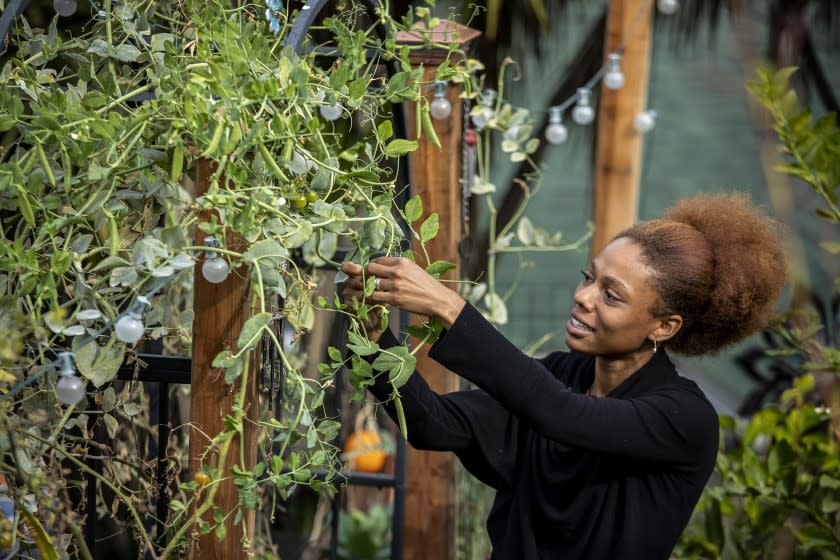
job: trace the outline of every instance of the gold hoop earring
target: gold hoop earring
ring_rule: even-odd
[[[654,355],[657,351],[658,349],[658,337],[655,337],[654,340],[653,351]]]

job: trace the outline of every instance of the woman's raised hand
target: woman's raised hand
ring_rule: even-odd
[[[456,292],[445,286],[412,261],[403,257],[380,257],[370,262],[363,273],[362,267],[354,263],[344,263],[341,268],[349,277],[345,282],[344,297],[349,302],[354,295],[360,302],[364,293],[363,277],[375,277],[375,290],[366,299],[370,302],[391,305],[411,313],[438,318],[446,328],[450,327],[463,309],[465,302]]]

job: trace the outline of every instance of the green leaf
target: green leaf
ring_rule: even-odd
[[[422,200],[419,195],[416,194],[406,203],[404,211],[406,220],[410,223],[417,221],[421,216],[423,212],[423,205]]]
[[[425,271],[434,277],[438,278],[443,274],[447,272],[456,268],[456,265],[447,261],[439,260],[432,263],[426,267]]]
[[[396,139],[390,142],[385,148],[385,154],[389,157],[399,157],[416,150],[418,146],[417,142],[412,140]]]
[[[114,49],[113,57],[123,62],[135,62],[142,55],[141,51],[132,45],[125,43]]]
[[[820,247],[832,254],[840,254],[840,242],[826,241],[819,243]]]
[[[327,350],[329,358],[335,362],[343,362],[343,357],[340,351],[336,348],[330,345]]]
[[[124,359],[125,351],[125,345],[117,340],[116,337],[112,337],[104,347],[100,347],[93,341],[89,342],[78,348],[74,347],[75,356],[77,369],[81,375],[92,382],[94,386],[98,388],[114,379]]]
[[[0,114],[0,132],[5,132],[9,130],[14,126],[17,121],[14,118],[7,114]]]
[[[348,331],[348,342],[347,347],[356,354],[360,356],[368,356],[374,354],[380,350],[377,343],[367,339],[352,331]]]
[[[102,399],[101,406],[103,411],[107,413],[114,409],[116,402],[116,395],[113,387],[109,387],[102,393]]]
[[[484,300],[484,304],[487,310],[486,317],[489,322],[501,325],[507,324],[508,319],[508,315],[506,303],[497,293],[492,292],[485,295]]]
[[[438,234],[439,228],[439,217],[437,212],[434,212],[424,221],[420,228],[420,240],[424,243],[431,240]]]
[[[243,326],[239,336],[237,344],[240,349],[251,349],[255,347],[259,341],[259,333],[269,324],[272,319],[271,313],[267,312],[261,312],[248,319]]]
[[[380,353],[372,364],[373,369],[379,371],[389,371],[389,380],[393,385],[397,389],[406,383],[414,371],[416,366],[416,358],[403,346],[396,346]]]
[[[103,414],[103,420],[105,424],[108,435],[110,439],[115,439],[116,433],[118,426],[118,422],[116,418],[110,414]]]
[[[388,118],[379,123],[377,127],[377,139],[379,143],[383,143],[390,139],[393,135],[393,127],[392,123]]]

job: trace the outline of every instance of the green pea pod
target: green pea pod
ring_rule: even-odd
[[[422,123],[423,129],[429,140],[436,148],[441,149],[441,144],[436,132],[430,114],[429,106],[425,103],[422,112]]]
[[[234,122],[230,131],[230,133],[224,145],[222,152],[223,154],[228,155],[234,151],[240,142],[242,138],[242,129],[239,122]]]
[[[35,227],[35,217],[28,195],[21,185],[16,185],[18,199],[21,213],[24,219],[30,226]]]
[[[51,166],[46,156],[46,154],[41,144],[36,144],[36,150],[45,174],[47,178],[50,185],[54,187],[56,186],[56,180]]]
[[[399,428],[404,439],[407,440],[408,438],[406,421],[404,412],[400,397],[398,391],[394,390],[392,397],[397,415]]]
[[[184,152],[185,148],[182,142],[175,146],[173,153],[171,172],[171,182],[177,183],[180,179],[182,173],[184,160]]]
[[[205,157],[212,157],[219,148],[221,142],[225,127],[223,122],[218,122],[212,136],[210,143],[202,154]]]
[[[62,145],[62,161],[64,188],[65,194],[69,194],[71,189],[72,183],[72,161],[68,151]]]
[[[422,103],[418,100],[415,104],[415,119],[416,137],[418,140],[421,136],[422,128]]]
[[[276,161],[264,143],[261,142],[257,145],[264,161],[272,173],[279,179],[285,183],[288,182],[288,179],[280,168]]]

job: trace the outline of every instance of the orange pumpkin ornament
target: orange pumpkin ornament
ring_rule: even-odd
[[[347,439],[344,446],[344,451],[348,464],[348,469],[357,471],[373,473],[381,471],[385,464],[386,454],[383,448],[381,439],[378,432],[373,430],[360,430],[351,434]]]

